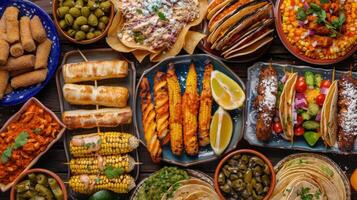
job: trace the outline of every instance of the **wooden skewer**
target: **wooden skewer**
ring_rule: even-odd
[[[135,162],[132,164],[137,165],[142,165],[144,163],[140,162]],[[65,162],[61,164],[67,165],[71,165],[70,164],[69,162]]]
[[[332,73],[332,83],[335,79],[335,68],[334,66]]]

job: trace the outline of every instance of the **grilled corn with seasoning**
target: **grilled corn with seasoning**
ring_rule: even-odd
[[[112,132],[104,132],[100,133],[96,133],[84,135],[78,135],[73,137],[70,142],[70,151],[73,157],[86,157],[97,154],[104,156],[105,155],[122,154],[130,152],[137,148],[139,145],[139,140],[135,136],[128,133]]]
[[[173,154],[177,155],[181,155],[182,153],[183,148],[182,131],[182,120],[181,93],[181,89],[175,71],[174,64],[170,63],[168,68],[167,75],[167,80],[169,96],[169,105],[170,119],[169,117],[170,126],[169,124],[170,130],[170,136],[171,150]]]
[[[147,146],[147,148],[151,156],[153,162],[158,163],[159,161],[160,163],[162,150],[160,142],[157,136],[156,127],[155,117],[156,113],[155,114],[154,106],[151,99],[149,80],[145,77],[141,80],[140,87],[141,106],[142,116],[142,121],[144,128],[144,136]]]
[[[183,125],[183,130],[184,144],[185,150],[187,154],[193,156],[198,154],[198,147],[197,132],[198,124],[197,119],[199,104],[199,99],[197,89],[197,75],[195,67],[193,63],[190,63],[189,69],[186,80],[186,89],[184,94],[182,98],[182,103]]]
[[[123,168],[125,172],[129,173],[130,172],[132,171],[135,166],[135,160],[130,156],[126,154],[126,155],[101,156],[88,157],[82,158],[76,158],[71,160],[69,166],[70,164],[70,169],[72,174],[76,175],[83,174],[103,174],[103,170],[105,169],[105,166],[111,166],[115,168]]]
[[[110,190],[116,193],[127,193],[132,189],[135,187],[135,180],[129,175],[121,175],[118,177],[110,179],[103,175],[75,175],[77,176],[72,176],[69,181],[69,185],[73,190],[73,191],[84,194],[90,194],[97,191],[105,189],[106,190]]]
[[[154,89],[155,109],[156,113],[157,133],[158,137],[162,144],[166,144],[168,143],[170,139],[169,128],[169,105],[168,88],[166,78],[166,74],[162,72],[157,72],[155,77],[154,80]]]
[[[202,84],[202,89],[200,98],[199,119],[199,132],[198,136],[199,140],[199,145],[201,146],[205,146],[209,144],[210,143],[209,134],[210,123],[211,119],[212,105],[212,98],[210,81],[211,77],[211,72],[213,71],[213,67],[212,63],[208,63],[205,67],[204,72]]]

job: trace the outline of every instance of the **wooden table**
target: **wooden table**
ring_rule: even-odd
[[[64,163],[66,162],[65,154],[62,139],[52,147],[37,163],[33,168],[46,168],[58,174],[63,180],[67,181],[67,167]],[[289,53],[284,47],[277,36],[276,37],[273,44],[266,54],[261,58],[256,61],[269,61],[271,58],[274,62],[281,63],[303,65],[310,65],[299,60]],[[36,97],[45,105],[60,116],[60,110],[56,88],[55,79],[53,76],[53,78]],[[289,150],[271,149],[251,146],[246,141],[242,140],[238,145],[238,149],[247,148],[258,150],[264,154],[275,164],[288,155],[303,152],[301,151]],[[166,164],[156,165],[151,162],[150,157],[145,148],[141,146],[139,148],[140,162],[144,163],[140,167],[140,180],[146,177],[159,169]],[[357,156],[347,156],[327,153],[329,154],[324,154],[335,161],[349,177],[355,168],[357,168]],[[81,49],[103,48],[108,47],[104,39],[92,45],[81,46],[70,43],[61,36],[62,59],[64,52],[80,48]],[[245,81],[247,77],[247,67],[251,66],[254,62],[248,62],[250,63],[236,64],[227,63],[227,65]],[[21,105],[9,107],[0,107],[0,125],[3,125],[8,118],[18,111]],[[200,170],[212,176],[217,165],[218,161],[211,162],[192,167],[190,168]],[[328,68],[335,67],[340,70],[348,70],[348,66],[352,63],[357,64],[357,52],[352,57],[342,62],[332,66],[327,66]],[[52,2],[48,0],[32,0],[35,3],[52,15],[52,9],[51,11]],[[147,64],[142,64],[136,63],[137,71],[137,78],[139,78],[144,69]],[[0,200],[9,200],[9,191],[4,193],[0,193]],[[357,192],[352,191],[352,200],[357,200]],[[196,53],[202,53],[200,50],[196,50]],[[129,54],[128,57],[133,58]]]

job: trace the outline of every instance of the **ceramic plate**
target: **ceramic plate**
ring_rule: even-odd
[[[334,147],[328,148],[326,147],[321,139],[318,142],[315,146],[311,147],[308,145],[303,137],[294,138],[294,142],[293,144],[289,141],[283,139],[281,136],[273,134],[273,137],[266,143],[259,141],[256,137],[255,130],[256,112],[253,106],[257,94],[256,88],[259,80],[258,76],[261,68],[270,64],[260,62],[255,64],[248,69],[247,95],[246,108],[246,117],[247,115],[246,127],[244,137],[251,145],[287,149],[293,149],[309,151],[314,152],[331,152],[343,154],[357,154],[357,139],[355,142],[354,149],[350,152],[342,152],[338,149],[337,142]],[[284,70],[297,72],[301,75],[308,70],[313,72],[322,74],[323,77],[331,80],[333,69],[325,69],[313,68],[305,66],[284,65],[278,64],[273,64],[274,68],[277,70],[279,79],[283,76]],[[343,71],[336,71],[336,80],[342,75]],[[352,75],[357,79],[357,71]]]
[[[138,133],[145,146],[146,146],[144,136],[141,107],[139,93],[139,85],[143,76],[147,77],[150,83],[152,96],[153,94],[153,79],[157,71],[167,71],[167,67],[169,63],[174,63],[176,72],[181,88],[181,95],[185,89],[185,81],[189,66],[192,60],[195,64],[198,77],[198,82],[199,94],[200,94],[205,62],[207,59],[211,60],[214,66],[214,69],[222,72],[234,80],[245,90],[244,84],[240,78],[224,64],[217,59],[209,55],[203,54],[199,54],[197,55],[188,55],[178,56],[166,59],[152,67],[144,72],[137,85],[135,99],[136,97],[136,110],[135,121]],[[201,146],[198,156],[192,157],[185,154],[184,152],[182,156],[176,156],[171,153],[170,145],[165,145],[163,148],[162,160],[166,162],[182,166],[189,166],[217,159],[217,157],[209,145],[203,148]],[[225,152],[227,152],[235,148],[237,144],[241,139],[243,135],[243,130],[244,114],[243,109],[238,109],[229,112],[233,120],[233,134],[230,143]],[[212,115],[218,109],[218,105],[215,103],[213,104]]]
[[[20,11],[20,17],[25,15],[31,17],[38,15],[42,22],[47,33],[48,38],[53,42],[50,55],[48,61],[48,74],[45,81],[39,84],[32,86],[16,90],[4,96],[0,102],[0,106],[8,106],[22,103],[26,101],[30,98],[34,96],[47,84],[54,74],[56,70],[58,63],[61,49],[60,48],[60,44],[58,35],[55,27],[52,20],[47,13],[35,4],[29,1],[25,0],[0,0],[0,16],[2,16],[5,9],[9,6],[13,6],[17,7]]]
[[[77,50],[67,52],[64,56],[61,66],[57,69],[56,78],[57,90],[59,98],[61,112],[72,110],[81,109],[96,109],[96,106],[92,105],[72,105],[67,102],[64,98],[62,93],[62,89],[64,82],[62,71],[63,65],[69,63],[84,62],[83,58]],[[128,88],[129,92],[129,99],[128,104],[132,109],[133,113],[135,113],[134,100],[135,83],[136,71],[133,63],[129,61],[128,72],[128,76],[124,78],[109,79],[96,81],[99,87],[104,85],[111,86],[120,86]],[[99,49],[83,50],[82,52],[85,57],[90,61],[97,60],[102,60],[125,59],[121,54],[111,49],[107,48],[108,49]],[[91,129],[85,129],[67,130],[63,141],[67,159],[68,163],[71,159],[69,148],[69,143],[71,139],[74,135],[88,134],[97,132],[97,128],[93,128]],[[117,127],[109,128],[105,128],[101,127],[100,130],[104,132],[111,131],[124,132],[131,133],[137,137],[138,136],[134,129],[134,125],[132,122],[131,124],[121,125]],[[68,190],[69,196],[73,199],[81,200],[88,199],[89,195],[84,195],[74,192],[69,186]],[[132,172],[130,174],[136,181],[139,176],[139,165],[136,165]],[[128,154],[133,157],[136,162],[140,162],[139,161],[138,148]],[[83,82],[78,84],[86,84],[93,85],[94,83],[92,80],[87,82]],[[68,180],[71,175],[70,169],[68,164]],[[123,196],[124,194],[117,196]]]

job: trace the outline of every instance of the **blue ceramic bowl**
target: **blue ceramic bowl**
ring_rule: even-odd
[[[259,141],[256,137],[256,111],[253,106],[257,93],[256,87],[259,81],[259,73],[261,68],[270,64],[260,62],[255,64],[248,69],[247,95],[246,108],[246,114],[247,118],[245,132],[244,137],[251,145],[267,147],[275,148],[300,150],[312,152],[321,152],[326,153],[326,152],[342,154],[357,154],[357,139],[355,142],[354,149],[350,152],[343,152],[339,150],[336,142],[335,146],[328,148],[324,145],[323,141],[320,139],[315,146],[311,147],[307,143],[303,137],[294,137],[294,141],[292,144],[290,141],[284,140],[281,136],[273,134],[272,138],[266,143]],[[304,66],[284,65],[278,64],[273,63],[273,66],[276,70],[278,74],[279,80],[284,74],[284,70],[297,72],[299,75],[303,75],[306,70],[311,71],[315,73],[319,73],[326,79],[332,79],[333,71],[332,69],[323,69],[315,68]],[[337,80],[345,72],[339,71],[334,72]],[[357,77],[357,73],[354,72],[352,76]]]
[[[164,60],[152,67],[148,69],[144,72],[137,85],[136,94],[135,96],[136,108],[135,122],[136,128],[141,139],[145,143],[142,119],[142,114],[139,93],[140,91],[139,86],[143,77],[147,77],[150,83],[151,92],[153,96],[153,83],[156,72],[161,71],[166,72],[169,63],[174,63],[175,67],[175,71],[181,86],[181,94],[183,94],[185,87],[185,82],[191,60],[195,64],[198,77],[198,85],[199,93],[201,93],[202,84],[205,62],[207,59],[211,61],[214,66],[214,70],[220,71],[227,75],[235,81],[245,90],[245,87],[243,82],[238,76],[219,60],[212,56],[204,54],[200,54],[196,55],[187,55],[172,57]],[[162,160],[166,162],[185,167],[217,159],[218,158],[208,144],[206,147],[200,147],[198,156],[189,156],[184,153],[180,156],[172,154],[169,144],[163,146]],[[243,136],[244,120],[244,108],[229,111],[233,121],[233,132],[231,140],[223,155],[228,152],[236,148],[236,146]],[[218,108],[218,105],[214,101],[212,109],[212,116]]]
[[[38,15],[42,22],[44,26],[47,33],[48,38],[53,42],[50,55],[48,61],[48,74],[45,81],[39,84],[25,88],[22,88],[15,90],[9,94],[5,95],[0,102],[0,106],[9,106],[18,104],[22,103],[26,101],[37,94],[49,81],[51,79],[57,68],[60,55],[60,44],[58,35],[57,31],[53,22],[47,13],[35,4],[29,1],[25,0],[0,0],[0,16],[2,16],[5,9],[9,6],[13,6],[17,7],[20,11],[20,17],[25,15],[31,18],[36,15]]]

